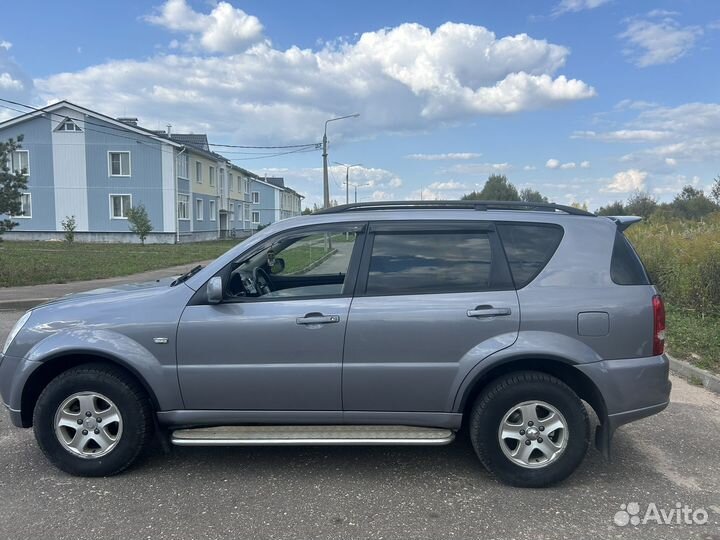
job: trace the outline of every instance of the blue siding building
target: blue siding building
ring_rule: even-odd
[[[186,135],[147,130],[138,126],[135,118],[115,119],[64,101],[0,123],[0,140],[23,136],[21,148],[11,159],[12,168],[27,168],[28,188],[22,197],[23,214],[12,218],[19,226],[4,235],[5,239],[47,240],[63,238],[62,221],[73,215],[76,221],[76,240],[81,241],[112,242],[137,242],[137,237],[128,230],[127,209],[143,204],[154,228],[146,241],[170,243],[248,235],[261,224],[267,224],[300,213],[300,196],[275,179],[275,185],[236,165],[221,155],[211,151],[205,135],[197,134]],[[254,205],[251,184],[262,197],[262,204]]]

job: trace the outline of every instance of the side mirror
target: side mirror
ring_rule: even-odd
[[[223,298],[223,288],[222,277],[216,276],[210,279],[207,284],[206,290],[207,294],[207,299],[210,304],[217,304],[221,302]]]
[[[271,275],[272,274],[278,274],[283,272],[285,268],[285,262],[283,258],[282,258],[276,257],[278,258],[274,258],[274,263],[270,268]]]

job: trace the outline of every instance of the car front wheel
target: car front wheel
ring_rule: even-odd
[[[68,473],[81,476],[109,476],[120,472],[132,464],[148,443],[153,427],[150,404],[142,388],[124,372],[111,366],[90,364],[76,367],[62,373],[49,383],[39,397],[34,410],[33,422],[36,439],[43,452],[54,465]]]
[[[588,415],[583,403],[571,389],[559,379],[543,373],[526,371],[514,373],[504,376],[489,384],[478,397],[473,407],[470,426],[470,436],[477,455],[488,470],[504,482],[521,487],[543,487],[564,480],[581,464],[589,445],[590,431]]]

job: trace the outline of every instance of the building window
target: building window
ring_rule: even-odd
[[[252,223],[255,224],[259,224],[260,222],[260,213],[257,211],[253,211],[252,214]]]
[[[204,207],[203,200],[201,199],[196,199],[196,204],[195,219],[198,221],[203,221],[204,217]]]
[[[178,219],[183,220],[189,220],[189,195],[183,194],[178,194]]]
[[[243,178],[244,188],[244,193],[247,195],[251,194],[250,193],[250,183],[248,179],[247,178]]]
[[[112,219],[127,219],[127,212],[132,206],[132,197],[128,194],[110,194],[110,213]]]
[[[7,164],[8,169],[14,173],[22,173],[27,177],[29,174],[29,150],[15,150],[9,157]]]
[[[131,173],[130,152],[108,152],[109,168],[109,176],[125,177],[129,177]]]
[[[82,132],[79,126],[72,120],[68,118],[63,122],[60,125],[55,131],[62,132]]]
[[[228,221],[234,221],[234,205],[233,203],[229,203],[228,211],[229,215]]]
[[[229,192],[235,191],[234,190],[233,175],[230,173],[228,173],[228,186]]]
[[[196,182],[198,183],[202,183],[202,163],[198,161],[196,161]]]
[[[244,207],[244,220],[247,221],[250,219],[250,206],[249,204],[245,204]]]
[[[211,166],[209,168],[209,185],[211,186],[215,186],[215,168]]]
[[[255,204],[259,204],[259,192],[255,191],[253,191],[252,194],[252,203]]]
[[[11,217],[20,219],[23,218],[32,218],[32,197],[30,193],[22,193],[20,197],[20,212],[18,215],[14,215]]]
[[[243,209],[243,204],[239,203],[237,205],[237,213],[238,211],[237,219],[240,223],[241,222],[244,220]]]
[[[187,179],[189,172],[189,157],[186,153],[178,155],[177,165],[178,169],[177,176],[180,178]]]
[[[216,201],[214,200],[210,200],[209,203],[209,217],[210,221],[216,221]]]

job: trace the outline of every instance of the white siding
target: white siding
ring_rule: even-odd
[[[57,232],[62,230],[61,222],[68,216],[75,216],[78,232],[85,232],[89,231],[88,214],[87,177],[84,123],[78,120],[74,121],[83,131],[79,133],[75,132],[56,132],[56,128],[64,121],[63,115],[73,118],[82,118],[81,114],[73,110],[67,109],[60,109],[53,114],[51,122],[55,204],[56,226]]]
[[[171,145],[162,144],[162,170],[163,216],[163,228],[164,232],[175,232],[176,222],[176,211],[175,170],[175,150]]]

